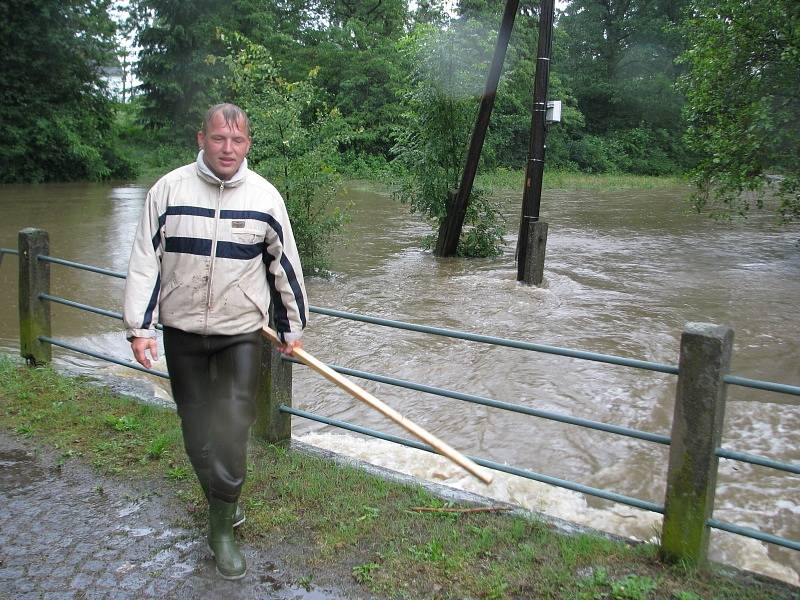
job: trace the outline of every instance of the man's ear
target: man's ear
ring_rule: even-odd
[[[197,136],[197,142],[199,149],[203,150],[205,145],[205,136],[203,132],[202,131],[198,131]]]

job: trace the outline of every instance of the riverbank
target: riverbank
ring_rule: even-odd
[[[688,186],[686,180],[680,176],[655,176],[637,175],[622,173],[586,173],[574,171],[545,170],[543,180],[543,190],[585,190],[600,191],[623,190],[659,190],[672,189],[682,186]],[[524,179],[524,169],[509,169],[499,168],[488,172],[480,173],[476,176],[475,184],[495,192],[518,192],[521,196]]]
[[[542,189],[556,190],[663,190],[688,185],[684,177],[679,175],[651,176],[622,173],[591,173],[545,169]],[[151,139],[153,133],[132,129],[122,141],[126,154],[137,168],[136,182],[145,185],[150,185],[161,176],[171,170],[194,160],[196,153],[193,147]],[[347,156],[334,166],[346,181],[364,181],[390,185],[403,175],[381,157],[357,157]],[[501,167],[489,170],[480,170],[476,176],[475,185],[489,190],[493,193],[521,192],[525,174],[524,168],[512,169]]]
[[[320,457],[254,442],[251,449],[249,478],[243,496],[248,519],[239,536],[256,553],[279,547],[295,584],[322,585],[347,581],[348,595],[396,598],[681,598],[793,598],[798,591],[779,583],[732,571],[694,572],[660,563],[654,545],[634,545],[585,533],[567,535],[542,519],[468,510],[472,507],[445,501],[419,486],[402,485]],[[55,453],[57,463],[90,465],[99,476],[134,482],[140,488],[176,498],[184,508],[185,525],[201,538],[205,516],[201,495],[183,453],[177,419],[173,412],[135,402],[81,379],[62,376],[48,368],[28,369],[4,358],[0,362],[0,427]]]

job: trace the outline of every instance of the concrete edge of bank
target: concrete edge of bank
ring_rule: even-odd
[[[423,479],[352,457],[306,443],[293,438],[289,446],[291,450],[319,457],[343,465],[358,469],[377,477],[396,483],[412,486],[420,486],[435,496],[444,500],[482,507],[497,507],[505,509],[502,514],[540,519],[560,532],[567,534],[587,534],[631,544],[643,543],[638,540],[595,529],[525,508],[518,505],[502,501],[486,496]]]
[[[565,520],[537,511],[527,509],[517,505],[442,484],[422,479],[359,459],[315,446],[293,438],[288,446],[290,450],[318,457],[342,465],[356,468],[376,477],[395,483],[412,486],[420,486],[433,495],[443,500],[467,504],[472,506],[508,508],[500,514],[541,520],[565,535],[578,535],[583,534],[601,537],[611,540],[632,545],[643,544],[642,540],[622,536]],[[744,576],[754,581],[769,584],[775,584],[798,590],[800,595],[800,588],[795,588],[788,582],[755,572],[715,562],[711,562],[713,569],[723,574]]]

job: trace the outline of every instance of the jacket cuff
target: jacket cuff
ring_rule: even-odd
[[[300,332],[279,332],[279,338],[285,343],[291,343],[301,339],[302,335],[302,331]]]
[[[153,329],[127,329],[126,332],[126,337],[127,341],[131,341],[135,338],[156,338],[156,331]]]

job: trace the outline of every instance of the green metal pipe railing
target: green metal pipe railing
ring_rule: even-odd
[[[119,320],[122,320],[123,317],[121,313],[100,308],[70,300],[49,294],[43,293],[37,295],[40,299],[78,309],[83,311],[101,315]]]
[[[563,488],[649,511],[663,514],[664,506],[658,504],[588,486],[578,483],[518,468],[473,456],[468,457],[478,464],[492,469]],[[284,405],[280,405],[280,411],[286,413],[366,435],[432,453],[437,453],[432,447],[416,441],[356,425],[348,422],[326,417]]]
[[[722,380],[730,385],[739,386],[792,395],[800,396],[800,386],[796,386],[752,379],[731,375],[725,375]]]
[[[420,325],[332,309],[312,306],[308,309],[315,313],[401,329],[493,345],[533,351],[592,361],[618,365],[670,374],[678,374],[678,366],[660,363],[566,348],[465,332],[444,328]]]
[[[340,373],[372,381],[478,404],[596,430],[669,446],[670,440],[669,436],[662,435],[570,416],[550,411],[546,411],[475,395],[413,382],[331,364],[327,364],[331,368]],[[786,463],[755,455],[718,448],[715,454],[721,458],[763,466],[800,475],[800,465]],[[39,294],[41,299],[122,321],[122,314],[48,294]],[[78,352],[82,352],[103,360],[126,366],[161,377],[169,377],[165,373],[142,368],[130,362],[121,361],[110,356],[86,351],[65,342],[53,344]],[[298,360],[288,357],[281,358],[301,365]],[[161,329],[161,325],[157,323],[156,328]]]
[[[0,248],[0,265],[2,265],[4,255],[6,254],[17,255],[17,257],[19,253],[18,250],[7,248]]]
[[[679,374],[678,366],[593,352],[565,348],[479,334],[475,334],[444,328],[420,325],[321,307],[310,306],[309,310],[314,313],[384,326],[493,345],[533,351],[617,365],[670,374]],[[800,396],[800,386],[796,386],[752,379],[726,374],[722,379],[728,384]]]
[[[538,409],[447,389],[394,378],[373,373],[339,366],[331,364],[326,365],[332,369],[346,375],[414,390],[504,410],[610,433],[661,444],[669,445],[670,440],[669,436],[661,435],[609,424]],[[285,356],[281,359],[298,364],[303,364],[298,360]]]
[[[671,439],[667,436],[570,416],[550,411],[546,411],[475,395],[436,387],[359,370],[329,364],[328,366],[340,373],[364,379],[473,403],[510,411],[591,429],[665,445],[669,445]],[[720,447],[715,452],[718,457],[761,466],[800,475],[800,465],[784,462],[746,453],[728,450]],[[122,321],[122,314],[48,294],[39,294],[41,299],[116,319]],[[169,377],[165,373],[144,368],[129,361],[121,361],[112,357],[84,350],[64,342],[54,344],[65,348],[161,377]],[[59,261],[60,264],[103,274],[105,270],[79,263],[68,261]],[[300,364],[296,359],[282,356],[283,360]],[[155,325],[160,329],[162,325]],[[119,274],[124,278],[125,274]]]
[[[123,317],[122,313],[107,310],[63,298],[49,294],[42,293],[37,296],[41,299],[67,306],[88,312],[116,319],[122,321]],[[154,328],[161,330],[164,328],[161,324],[156,324]]]
[[[795,474],[800,474],[800,464],[786,463],[746,453],[728,450],[720,447],[715,450],[716,457],[743,462],[783,471]]]
[[[752,528],[740,526],[715,519],[709,519],[705,522],[710,527],[728,532],[781,546],[798,551],[800,551],[800,541],[792,540],[766,533],[760,531]]]
[[[578,350],[478,334],[474,334],[450,329],[415,324],[322,307],[310,306],[309,310],[314,313],[364,322],[401,329],[483,343],[551,354],[672,374],[678,374],[678,367],[674,365]],[[747,378],[729,374],[722,378],[727,384],[774,392],[800,396],[800,386],[791,385]],[[48,256],[39,256],[40,260],[123,279],[127,278],[126,273],[102,268],[86,264]],[[0,257],[5,253],[17,255],[19,251],[9,248],[0,248]]]
[[[117,278],[125,279],[127,274],[94,266],[49,256],[38,256],[39,260],[46,262],[88,271]]]
[[[162,378],[169,379],[169,374],[165,372],[146,368],[136,363],[120,359],[104,354],[74,345],[67,342],[46,336],[39,336],[38,340],[79,353],[103,360]]]
[[[676,366],[659,363],[464,332],[443,328],[419,325],[331,309],[311,306],[310,311],[319,314],[458,339],[539,352],[671,374],[679,373]],[[521,413],[661,444],[670,444],[667,436],[607,424],[463,393],[333,365],[338,372],[374,381]],[[641,509],[663,514],[664,506],[608,491],[479,458],[472,457],[475,462],[489,468]],[[290,407],[281,404],[280,411],[432,453],[432,448],[418,442]],[[714,519],[708,519],[707,526],[800,551],[800,542]],[[168,373],[145,368],[135,363],[84,348],[48,336],[39,336],[40,341],[163,378],[169,378]],[[744,453],[717,448],[715,452],[718,457],[744,462],[793,473],[800,473],[799,466]],[[795,386],[726,375],[723,380],[728,384],[800,396],[800,386]],[[95,307],[49,294],[39,294],[40,299],[116,319],[123,319],[120,313]],[[38,256],[43,261],[123,279],[127,274],[85,264],[47,256]],[[16,249],[0,248],[0,263],[4,254],[19,255]]]

